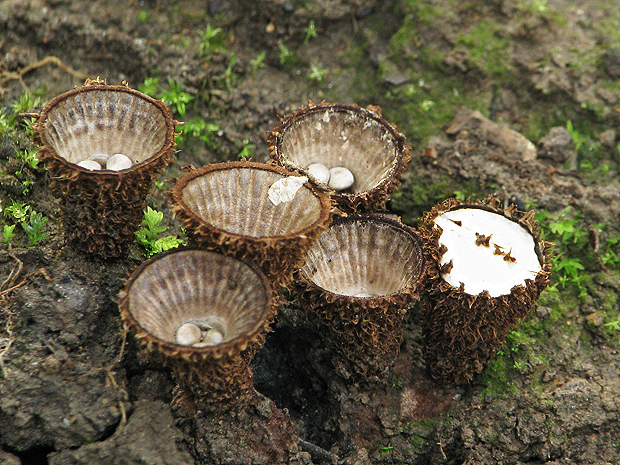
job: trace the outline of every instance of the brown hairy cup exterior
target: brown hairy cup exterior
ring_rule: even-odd
[[[133,333],[140,344],[172,368],[182,387],[191,393],[196,403],[203,411],[223,411],[246,403],[251,397],[252,383],[249,363],[256,352],[262,346],[274,316],[276,304],[269,281],[256,266],[212,251],[188,248],[181,248],[159,254],[144,262],[134,271],[121,294],[120,309],[124,326]],[[179,345],[174,334],[182,324],[199,318],[221,328],[224,339],[219,343],[204,347]]]
[[[420,230],[428,266],[427,286],[422,294],[423,309],[422,314],[424,341],[423,353],[428,367],[434,379],[455,384],[463,384],[472,380],[473,376],[481,371],[502,343],[510,330],[530,313],[536,300],[547,285],[552,265],[548,263],[551,243],[541,240],[539,227],[532,210],[524,215],[520,214],[514,205],[504,210],[497,198],[490,198],[482,202],[461,202],[452,198],[434,207],[424,217]],[[541,269],[532,280],[526,280],[524,285],[515,285],[508,294],[492,297],[486,290],[474,296],[464,292],[464,286],[456,287],[448,283],[442,276],[447,270],[442,270],[440,265],[441,259],[448,249],[439,242],[443,230],[435,224],[436,218],[443,213],[463,208],[481,209],[504,217],[518,224],[532,235]]]
[[[40,145],[40,158],[47,166],[51,179],[50,189],[60,201],[65,236],[82,251],[106,258],[120,256],[135,240],[135,233],[142,221],[146,195],[151,188],[153,179],[171,160],[174,146],[175,121],[165,104],[125,85],[113,86],[97,81],[89,81],[84,85],[56,97],[42,110],[35,125],[35,142]],[[133,166],[120,172],[107,169],[91,171],[76,164],[89,156],[103,152],[109,155],[122,153],[132,158]]]
[[[386,376],[398,355],[402,336],[402,322],[407,311],[417,300],[425,269],[421,241],[417,233],[399,221],[382,215],[353,215],[346,217],[336,218],[310,250],[305,265],[296,276],[302,306],[318,317],[320,322],[328,329],[326,338],[344,358],[348,371],[362,381]]]

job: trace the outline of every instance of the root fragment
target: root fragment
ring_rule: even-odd
[[[88,75],[75,70],[72,68],[66,65],[56,56],[47,56],[41,60],[27,65],[18,72],[14,72],[6,70],[4,71],[0,71],[0,93],[4,90],[3,87],[5,83],[15,80],[19,81],[25,91],[30,94],[30,90],[24,80],[24,76],[28,73],[34,70],[49,64],[55,65],[72,76],[82,81],[88,78]]]

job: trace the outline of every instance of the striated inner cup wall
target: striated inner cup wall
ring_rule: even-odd
[[[317,198],[311,190],[301,188],[290,202],[275,205],[268,200],[268,189],[275,182],[285,177],[281,173],[247,168],[215,171],[189,181],[182,191],[182,200],[192,212],[202,220],[228,233],[256,237],[270,237],[294,234],[313,225],[321,219],[321,209],[317,207]]]
[[[388,223],[364,222],[359,221],[353,229],[349,223],[336,224],[327,230],[310,250],[302,272],[304,277],[324,289],[335,294],[359,297],[371,297],[389,295],[397,292],[416,280],[420,273],[420,250],[416,242],[412,242],[409,236]],[[386,263],[390,263],[387,270]]]
[[[391,134],[387,132],[385,126],[370,118],[365,114],[342,109],[326,109],[305,115],[303,119],[294,121],[284,133],[280,150],[288,160],[300,167],[306,167],[314,163],[320,162],[329,168],[344,166],[354,174],[355,182],[352,187],[354,193],[370,190],[386,179],[394,168],[398,160],[396,143]],[[376,162],[382,160],[381,164]]]
[[[201,320],[220,331],[224,336],[223,343],[255,330],[255,320],[248,317],[252,310],[265,308],[269,302],[269,296],[262,281],[256,280],[255,271],[242,262],[211,254],[216,259],[206,260],[202,255],[195,253],[191,254],[185,253],[182,265],[177,266],[169,260],[158,260],[150,264],[148,273],[143,273],[133,282],[131,290],[131,308],[140,313],[140,325],[152,335],[169,343],[175,343],[175,334],[180,324],[190,320]]]
[[[166,134],[168,130],[164,116],[160,110],[150,102],[127,92],[114,92],[98,90],[76,94],[72,97],[61,101],[48,113],[44,124],[49,143],[60,157],[71,163],[75,164],[95,154],[105,154],[110,155],[121,153],[130,157],[134,164],[143,162],[161,150],[166,142]]]

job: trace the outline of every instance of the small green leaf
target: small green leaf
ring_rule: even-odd
[[[144,218],[142,224],[144,226],[135,233],[137,238],[145,249],[145,256],[148,258],[157,253],[177,247],[183,243],[183,240],[173,236],[168,236],[161,238],[157,237],[168,229],[160,224],[163,219],[163,212],[158,211],[148,206],[144,213]]]
[[[22,220],[20,224],[23,229],[28,237],[30,241],[30,245],[34,246],[38,245],[41,241],[47,239],[47,234],[43,233],[42,231],[49,219],[41,213],[32,210],[29,217],[29,221]]]
[[[3,230],[3,241],[4,243],[8,243],[15,235],[14,230],[16,226],[16,224],[12,224],[14,225],[4,225]]]

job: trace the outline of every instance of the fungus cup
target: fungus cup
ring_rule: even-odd
[[[293,272],[303,266],[306,252],[330,221],[333,207],[328,194],[320,191],[302,178],[281,167],[253,162],[242,161],[208,165],[185,174],[174,185],[170,195],[175,215],[179,218],[191,241],[196,245],[256,262],[275,285],[284,285],[291,280]]]
[[[75,242],[80,250],[107,258],[120,256],[135,240],[135,233],[142,221],[146,195],[151,187],[153,178],[171,161],[174,145],[175,121],[166,105],[126,85],[114,86],[98,81],[88,81],[84,85],[56,97],[42,110],[35,125],[35,141],[40,147],[40,159],[45,162],[51,177],[50,187],[54,195],[59,198],[65,234],[70,241]],[[130,158],[132,165],[111,165],[106,169],[105,160],[118,154]],[[99,169],[93,169],[93,162],[105,165]]]
[[[484,366],[503,342],[508,331],[529,314],[540,294],[547,284],[551,266],[548,262],[551,243],[541,240],[538,224],[532,211],[522,215],[513,204],[504,211],[498,199],[490,197],[483,202],[462,202],[450,199],[434,207],[424,217],[420,229],[428,265],[428,281],[423,297],[423,310],[424,354],[427,365],[433,377],[441,381],[462,384],[470,381]]]
[[[269,135],[270,157],[280,165],[299,172],[307,176],[320,187],[330,192],[339,209],[347,213],[366,213],[384,209],[388,197],[397,187],[411,157],[410,148],[405,142],[405,138],[395,127],[382,118],[379,107],[360,108],[356,105],[322,103],[317,105],[311,104],[284,118]],[[317,163],[332,171],[332,176],[338,175],[339,179],[333,186],[347,186],[351,183],[342,181],[353,175],[353,185],[346,190],[339,191],[329,188],[329,178],[324,177],[324,167],[317,168]]]
[[[302,305],[309,309],[333,332],[332,343],[343,356],[348,372],[364,380],[385,377],[398,355],[402,334],[402,321],[407,311],[418,298],[418,292],[425,270],[421,240],[416,232],[399,221],[382,215],[353,215],[337,218],[310,249],[304,266],[295,276],[300,288]]]
[[[182,389],[191,393],[196,404],[203,411],[222,411],[247,403],[251,397],[252,385],[249,363],[254,354],[263,344],[275,311],[275,302],[270,284],[262,272],[254,265],[211,251],[187,248],[164,252],[144,262],[131,276],[121,294],[120,311],[125,327],[134,333],[137,340],[150,351],[161,356],[164,363],[170,366],[180,382]],[[210,327],[222,334],[221,341],[194,345],[179,339],[179,329],[188,323],[198,325],[208,333]]]

